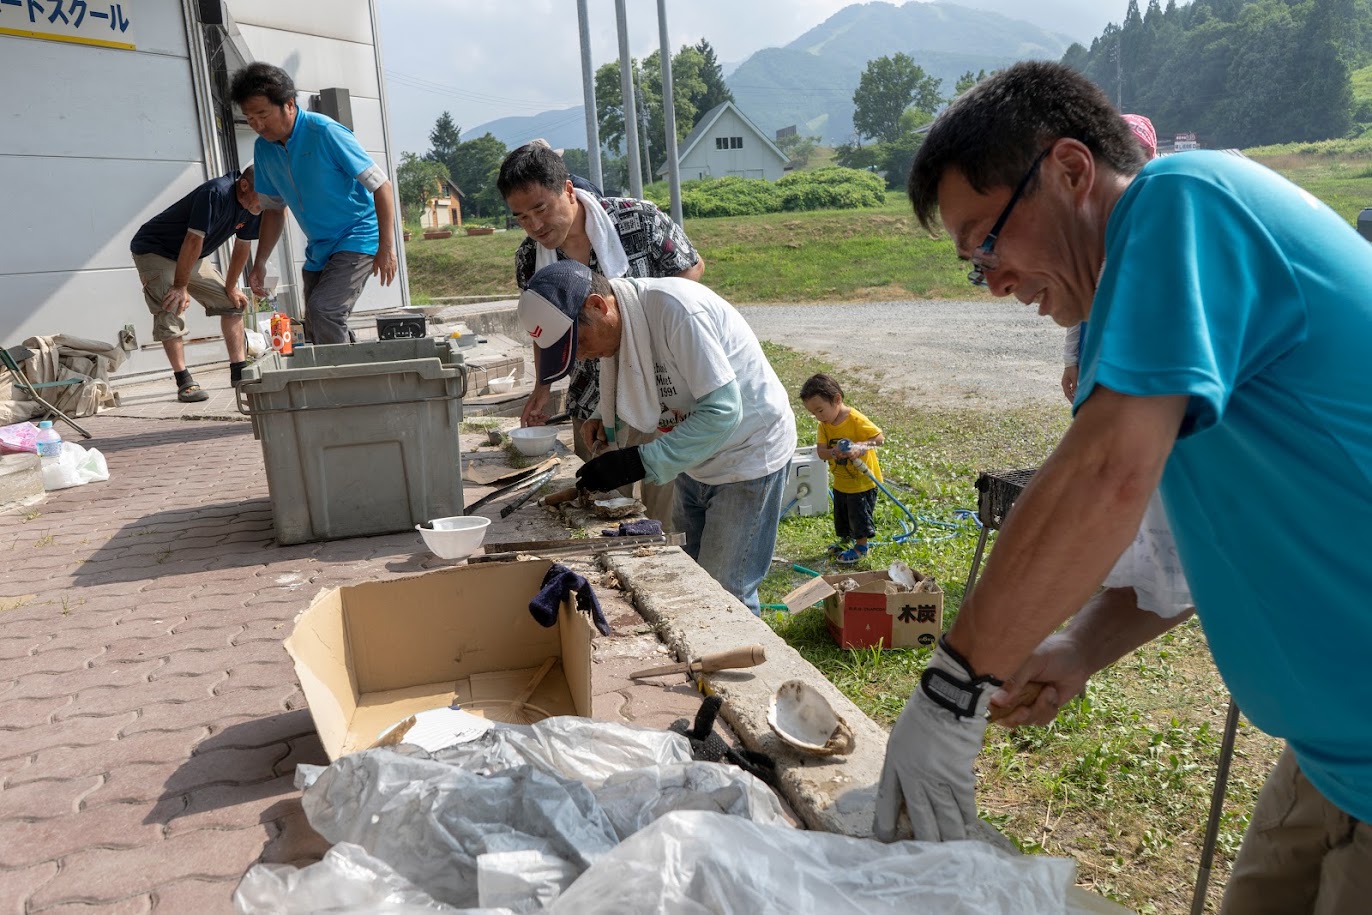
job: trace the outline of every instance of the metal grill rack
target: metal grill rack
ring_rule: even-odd
[[[964,593],[969,595],[977,579],[985,547],[990,531],[1000,529],[1015,501],[1038,469],[1031,468],[979,474],[975,484],[978,494],[978,517],[982,526]]]

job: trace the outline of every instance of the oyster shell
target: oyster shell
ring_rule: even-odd
[[[816,755],[835,755],[849,753],[854,745],[854,735],[846,721],[834,711],[827,699],[816,689],[799,678],[783,682],[774,694],[769,705],[768,722],[774,732],[787,744]]]
[[[593,512],[599,517],[606,519],[613,519],[622,518],[642,511],[643,507],[637,499],[620,496],[612,498],[595,500],[592,506]]]

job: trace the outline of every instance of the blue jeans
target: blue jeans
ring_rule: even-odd
[[[734,483],[710,485],[696,481],[684,473],[677,477],[673,518],[674,526],[686,536],[685,552],[712,576],[717,582],[746,605],[756,615],[761,615],[757,588],[769,570],[775,543],[788,467],[784,467],[765,477]]]

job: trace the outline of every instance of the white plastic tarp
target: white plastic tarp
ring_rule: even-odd
[[[668,915],[795,915],[799,913],[998,913],[1106,911],[1080,906],[1082,894],[1072,886],[1076,865],[1068,858],[1016,855],[979,842],[890,844],[792,828],[772,790],[738,767],[690,760],[688,741],[678,734],[566,717],[523,727],[498,727],[466,743],[434,752],[404,745],[347,755],[326,768],[300,765],[297,776],[310,824],[337,847],[328,859],[302,870],[260,864],[246,875],[234,898],[240,913],[464,912],[485,915],[541,912],[562,915],[653,912]]]

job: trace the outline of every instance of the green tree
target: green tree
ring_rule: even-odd
[[[957,98],[983,80],[989,75],[985,69],[980,69],[976,74],[969,70],[965,72],[957,79],[954,90],[953,98]],[[1074,47],[1080,47],[1078,44]]]
[[[685,138],[703,110],[697,108],[695,99],[705,95],[705,83],[701,74],[704,66],[704,58],[694,47],[684,46],[673,58],[673,92],[676,133],[678,142]],[[644,60],[639,89],[641,94],[640,111],[646,113],[648,122],[646,132],[640,118],[640,142],[647,141],[646,148],[651,151],[651,164],[654,170],[666,161],[665,112],[662,99],[662,82],[659,51],[654,51]]]
[[[880,163],[881,153],[879,145],[865,147],[855,143],[847,143],[835,148],[835,160],[841,167],[868,170],[875,170]]]
[[[602,189],[608,196],[624,196],[628,194],[629,187],[627,165],[627,156],[602,156],[602,170],[603,180]]]
[[[732,92],[728,87],[713,48],[706,39],[702,38],[693,48],[701,55],[702,63],[700,74],[704,89],[700,96],[692,96],[692,102],[701,114],[727,101],[735,101]]]
[[[455,152],[455,166],[450,176],[463,189],[465,204],[472,216],[487,217],[499,214],[504,211],[504,202],[496,186],[496,180],[501,162],[508,151],[505,145],[488,132],[475,139],[462,142]]]
[[[820,137],[812,136],[806,136],[796,133],[776,141],[778,146],[789,158],[793,167],[801,170],[806,167],[818,144]]]
[[[733,101],[732,96],[724,82],[721,69],[708,42],[703,39],[696,46],[684,45],[672,58],[673,94],[677,140],[683,139],[695,125],[701,115],[725,101]],[[653,170],[665,162],[666,144],[660,50],[655,50],[641,61],[632,60],[641,152],[647,152]],[[619,64],[613,61],[598,68],[595,75],[597,118],[602,144],[617,155],[623,153],[625,138],[623,105]]]
[[[461,141],[461,128],[454,123],[449,112],[443,111],[429,135],[430,149],[426,156],[429,160],[441,163],[448,169],[450,175],[455,173],[456,153]]]
[[[602,146],[618,155],[624,155],[625,133],[620,65],[617,61],[602,65],[595,72],[595,90],[597,110],[597,120]],[[636,85],[638,81],[638,63],[636,59],[630,61]]]
[[[893,56],[877,58],[868,62],[853,98],[855,108],[853,123],[859,135],[883,141],[894,141],[900,134],[900,116],[909,107],[931,112],[941,105],[940,80],[928,75],[906,54],[898,53]]]
[[[588,151],[580,148],[565,148],[562,156],[564,163],[570,172],[588,179],[591,178]]]
[[[1112,99],[1120,98],[1125,109],[1148,114],[1161,134],[1195,131],[1205,146],[1241,146],[1341,136],[1347,132],[1353,116],[1350,70],[1372,62],[1372,4],[1367,0],[1193,0],[1188,5],[1169,0],[1132,0],[1122,25],[1111,24],[1087,49],[1074,44],[1062,60],[1094,80]]]
[[[440,162],[405,152],[396,171],[398,192],[404,221],[410,223],[418,223],[420,211],[427,205],[429,198],[439,193],[441,179],[451,178],[447,166]]]
[[[914,109],[910,109],[903,113],[900,123],[900,134],[895,140],[878,145],[878,166],[885,174],[888,189],[898,189],[905,187],[915,156],[924,139],[925,132],[919,129],[932,122],[933,117],[931,113]]]

